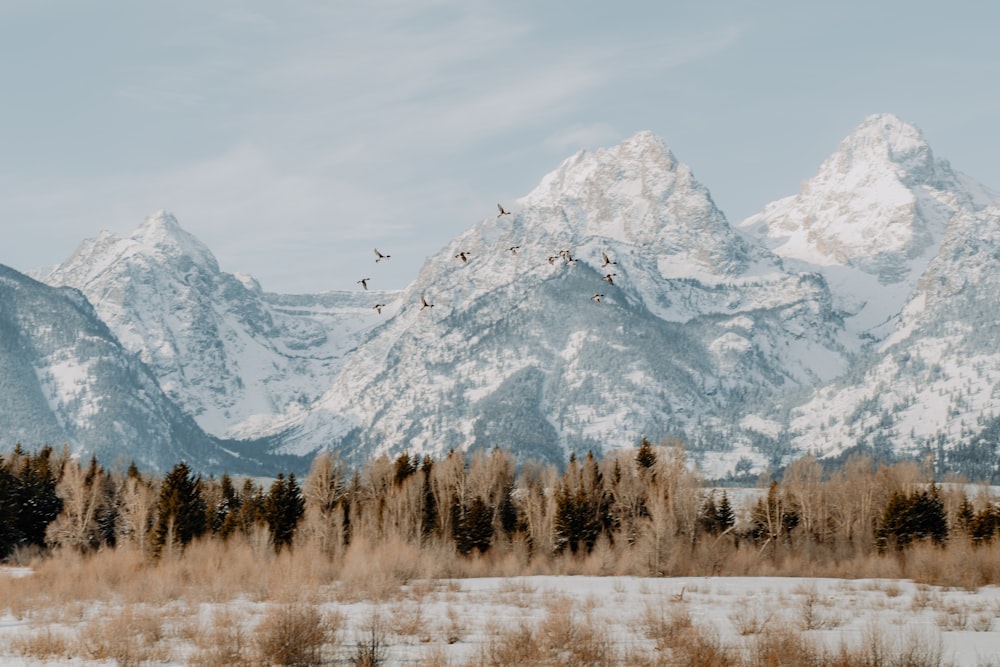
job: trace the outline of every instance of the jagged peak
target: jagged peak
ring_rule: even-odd
[[[734,232],[723,214],[716,206],[707,188],[696,180],[690,167],[677,159],[662,139],[651,131],[641,131],[610,148],[578,152],[544,177],[536,188],[519,201],[523,221],[528,221],[535,241],[543,229],[566,242],[580,243],[589,238],[601,238],[643,248],[650,255],[677,258],[685,254],[703,269],[730,274],[744,270],[750,260],[748,247]]]
[[[145,217],[143,223],[129,236],[130,240],[152,252],[162,252],[172,256],[187,256],[199,264],[218,270],[218,264],[213,254],[200,240],[182,228],[174,215],[167,210],[161,209]]]
[[[912,184],[928,182],[934,177],[937,165],[932,151],[919,128],[889,113],[870,115],[840,143],[837,150],[821,167],[820,174],[832,172],[846,173],[858,169],[871,170],[889,166],[900,180]]]
[[[678,161],[663,141],[651,131],[640,131],[613,147],[590,151],[583,149],[566,159],[554,170],[545,176],[534,190],[521,200],[525,204],[557,201],[586,187],[594,178],[613,172],[622,179],[640,179],[653,173],[666,174],[680,170],[685,172],[686,180],[691,180],[690,170]]]

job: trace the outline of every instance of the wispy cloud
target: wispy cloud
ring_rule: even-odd
[[[574,125],[567,128],[558,130],[545,138],[545,145],[552,151],[558,153],[566,153],[583,148],[594,148],[608,144],[621,139],[614,127],[608,123],[594,123],[586,125]]]

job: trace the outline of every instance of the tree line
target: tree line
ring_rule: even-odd
[[[519,466],[511,453],[498,449],[467,454],[453,451],[441,459],[404,454],[374,459],[352,470],[331,453],[318,454],[302,484],[292,473],[262,484],[250,478],[201,477],[182,461],[161,477],[144,475],[133,466],[124,472],[109,471],[93,459],[85,463],[47,447],[31,454],[20,447],[0,459],[0,560],[24,551],[71,549],[84,553],[116,548],[135,548],[153,560],[179,552],[196,539],[265,541],[277,552],[308,543],[333,559],[342,556],[355,541],[375,546],[397,539],[419,547],[444,546],[460,559],[515,552],[528,559],[585,557],[599,550],[629,558],[639,572],[656,575],[712,572],[727,555],[749,550],[761,558],[781,558],[796,552],[837,559],[876,553],[899,553],[922,541],[945,548],[955,538],[977,546],[993,541],[1000,523],[1000,510],[987,495],[969,499],[963,487],[936,484],[928,471],[915,463],[880,465],[862,455],[850,459],[836,471],[826,471],[814,457],[794,461],[780,478],[736,505],[727,490],[707,488],[675,442],[653,447],[645,438],[636,449],[619,450],[602,457],[573,455],[563,469],[529,461]]]

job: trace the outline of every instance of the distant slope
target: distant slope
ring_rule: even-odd
[[[57,448],[66,445],[73,452],[84,456],[95,455],[109,465],[127,466],[132,461],[144,469],[163,470],[184,459],[201,469],[252,473],[265,468],[256,456],[240,458],[226,451],[220,442],[206,435],[163,394],[155,379],[138,359],[124,350],[104,323],[100,320],[86,299],[76,290],[51,288],[0,264],[0,412],[3,416],[2,450],[9,450],[19,442],[29,450],[49,443]]]
[[[43,278],[49,285],[78,287],[95,305],[97,312],[130,351],[135,352],[152,368],[165,391],[206,430],[218,436],[252,438],[280,413],[303,408],[321,395],[362,333],[381,319],[371,308],[377,302],[391,302],[395,294],[382,292],[330,293],[318,295],[283,296],[264,293],[253,279],[222,272],[210,250],[182,228],[171,214],[161,211],[149,217],[129,236],[121,239],[106,232],[81,244],[72,257]]]
[[[506,446],[521,457],[563,462],[569,453],[632,446],[640,439],[682,438],[708,474],[778,465],[804,451],[832,457],[858,446],[890,455],[934,452],[942,467],[972,448],[980,458],[996,456],[1000,362],[995,337],[1000,309],[1000,197],[936,157],[918,129],[887,113],[868,117],[844,140],[798,193],[770,204],[734,229],[715,205],[709,192],[657,137],[644,131],[609,149],[578,153],[563,162],[503,216],[491,215],[455,238],[425,263],[416,279],[402,292],[335,292],[318,295],[265,294],[252,278],[221,273],[212,253],[163,211],[151,216],[127,239],[103,233],[44,278],[49,284],[79,287],[106,325],[104,347],[121,344],[135,356],[111,363],[129,389],[108,399],[91,387],[94,374],[92,342],[50,349],[54,323],[26,326],[24,313],[43,313],[26,287],[6,297],[19,303],[20,320],[3,311],[3,404],[17,416],[22,434],[78,442],[111,399],[132,417],[127,448],[157,429],[172,457],[189,441],[203,443],[202,460],[220,460],[219,445],[145,387],[156,383],[207,431],[245,440],[224,444],[231,452],[268,451],[300,466],[318,451],[332,447],[356,463],[372,455]],[[52,291],[63,299],[94,315],[78,292]],[[388,304],[380,316],[371,307],[377,302]],[[126,408],[146,396],[148,407]],[[109,455],[120,445],[102,442]]]
[[[732,424],[752,406],[835,377],[848,368],[851,355],[824,281],[815,275],[787,272],[771,252],[747,244],[729,225],[706,190],[655,136],[642,132],[613,149],[574,156],[549,175],[505,217],[485,219],[427,261],[416,281],[402,294],[399,311],[361,344],[320,402],[274,435],[284,444],[280,451],[304,455],[330,443],[352,458],[405,450],[439,455],[452,448],[503,446],[522,454],[562,461],[569,451],[603,450],[632,445],[642,436],[695,438],[695,434],[714,428],[720,437],[704,447],[735,447]],[[435,307],[420,309],[422,295]],[[599,305],[590,298],[596,293],[605,294]]]

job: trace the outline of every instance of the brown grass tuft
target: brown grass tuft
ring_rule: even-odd
[[[255,628],[255,643],[259,657],[267,665],[305,666],[321,664],[326,650],[335,643],[344,620],[341,614],[321,614],[315,605],[301,603],[274,604]]]

